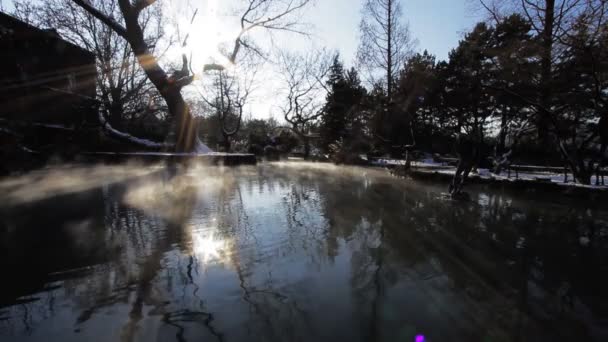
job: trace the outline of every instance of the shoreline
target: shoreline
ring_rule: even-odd
[[[551,181],[542,181],[531,179],[519,179],[490,175],[470,174],[465,185],[465,192],[467,185],[483,185],[498,189],[516,190],[523,191],[522,193],[541,192],[545,194],[555,194],[566,197],[590,200],[608,199],[608,186],[588,186],[576,183],[562,183]],[[418,169],[415,167],[405,173],[397,171],[396,168],[386,168],[395,176],[401,178],[410,178],[418,181],[431,182],[441,182],[447,184],[453,179],[453,170],[448,170]],[[378,167],[373,164],[372,167]]]

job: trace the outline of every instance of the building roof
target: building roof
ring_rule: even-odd
[[[63,39],[54,28],[46,29],[42,29],[25,22],[5,13],[0,11],[0,38],[6,35],[12,35],[16,34],[20,36],[19,38],[23,38],[27,39],[44,37],[48,39],[57,40],[72,47],[72,48],[77,49],[83,53],[88,55],[92,58],[95,58],[95,54],[81,47]]]

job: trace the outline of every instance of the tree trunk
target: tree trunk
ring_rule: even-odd
[[[77,4],[105,24],[128,42],[139,64],[144,71],[147,77],[153,84],[167,104],[171,116],[175,123],[173,132],[175,144],[174,151],[179,152],[192,152],[196,146],[197,138],[197,121],[192,116],[188,107],[181,94],[181,88],[192,82],[192,76],[188,76],[187,57],[183,58],[184,65],[181,73],[175,73],[175,79],[167,75],[158,62],[157,58],[151,53],[146,42],[143,30],[139,22],[139,13],[146,7],[153,3],[153,1],[138,1],[133,3],[129,0],[118,0],[118,4],[126,25],[123,27],[112,18],[106,15],[95,8],[86,0],[72,0]]]
[[[310,155],[311,148],[309,139],[307,137],[303,137],[304,149],[304,157],[305,159],[309,159]]]
[[[546,6],[543,31],[542,36],[541,66],[540,95],[540,104],[545,108],[550,108],[550,100],[552,89],[551,85],[552,73],[552,60],[553,38],[553,31],[555,20],[554,16],[555,12],[555,0],[545,0]],[[540,111],[538,117],[537,124],[538,134],[541,145],[548,146],[549,142],[548,133],[548,129],[551,122],[548,116],[549,114],[544,111]]]
[[[584,166],[582,167],[578,166],[580,167],[575,168],[574,172],[573,173],[574,178],[581,184],[586,185],[591,185],[591,181],[592,173],[590,170],[586,170]]]
[[[411,154],[410,149],[406,149],[405,154],[405,168],[406,170],[410,170],[411,168]]]
[[[224,148],[224,152],[226,153],[230,153],[231,151],[231,144],[230,137],[228,136],[224,136],[224,140],[223,142]]]
[[[392,0],[389,0],[388,7],[387,38],[387,95],[389,103],[393,102],[392,101],[392,72],[393,74],[392,65],[393,61],[392,60],[393,51],[392,40],[392,33],[393,35],[392,28],[393,4]]]
[[[156,57],[150,52],[145,42],[144,34],[138,22],[138,13],[129,7],[129,1],[120,1],[119,3],[124,17],[127,31],[127,39],[139,63],[142,67],[146,75],[158,90],[168,106],[169,112],[175,123],[174,130],[175,152],[189,152],[193,151],[195,145],[197,128],[196,121],[191,115],[190,110],[181,93],[181,88],[171,83],[169,78],[165,71],[161,68]]]
[[[572,172],[574,179],[581,184],[586,185],[590,185],[593,167],[593,161],[589,161],[588,168],[585,164],[582,151],[580,151],[569,153],[568,152],[562,143],[560,143],[560,150],[569,167]]]
[[[498,149],[499,153],[503,153],[506,147],[507,126],[507,114],[505,108],[503,108],[503,110],[501,118],[501,125],[499,141],[499,147]]]
[[[109,114],[108,121],[112,127],[113,127],[119,130],[123,130],[124,129],[123,122],[123,107],[121,102],[119,101],[112,100],[112,101],[109,106]]]
[[[162,96],[166,101],[168,105],[169,111],[175,122],[174,130],[173,134],[174,134],[175,147],[174,148],[175,152],[182,153],[192,152],[194,150],[198,129],[198,120],[195,120],[191,113],[189,108],[178,89]]]

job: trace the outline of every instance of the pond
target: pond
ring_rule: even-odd
[[[467,202],[444,199],[445,184],[422,183],[394,178],[382,170],[303,163],[278,162],[238,168],[200,167],[187,168],[137,165],[55,167],[0,181],[0,265],[2,269],[0,300],[0,341],[479,341],[608,341],[608,210],[604,204],[527,193],[521,194],[470,186],[471,200]]]

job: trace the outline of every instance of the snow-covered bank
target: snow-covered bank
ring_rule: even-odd
[[[572,173],[568,174],[567,181],[563,172],[537,172],[527,171],[523,172],[517,171],[511,171],[510,177],[506,170],[499,175],[493,173],[488,169],[480,168],[475,172],[471,173],[470,178],[470,183],[481,182],[486,183],[490,182],[505,183],[545,184],[554,185],[562,187],[573,187],[590,189],[608,191],[608,185],[595,185],[597,179],[595,175],[591,177],[591,185],[585,185],[575,182]],[[412,174],[418,174],[422,176],[425,174],[435,174],[443,176],[442,178],[451,179],[454,175],[456,168],[444,163],[439,163],[432,160],[412,161],[412,168],[409,172]],[[387,159],[378,159],[369,163],[374,166],[392,168],[405,165],[405,160]],[[540,166],[536,166],[528,165],[524,167],[531,170],[544,168]],[[608,175],[604,178],[608,181]],[[558,170],[560,168],[550,168]]]

